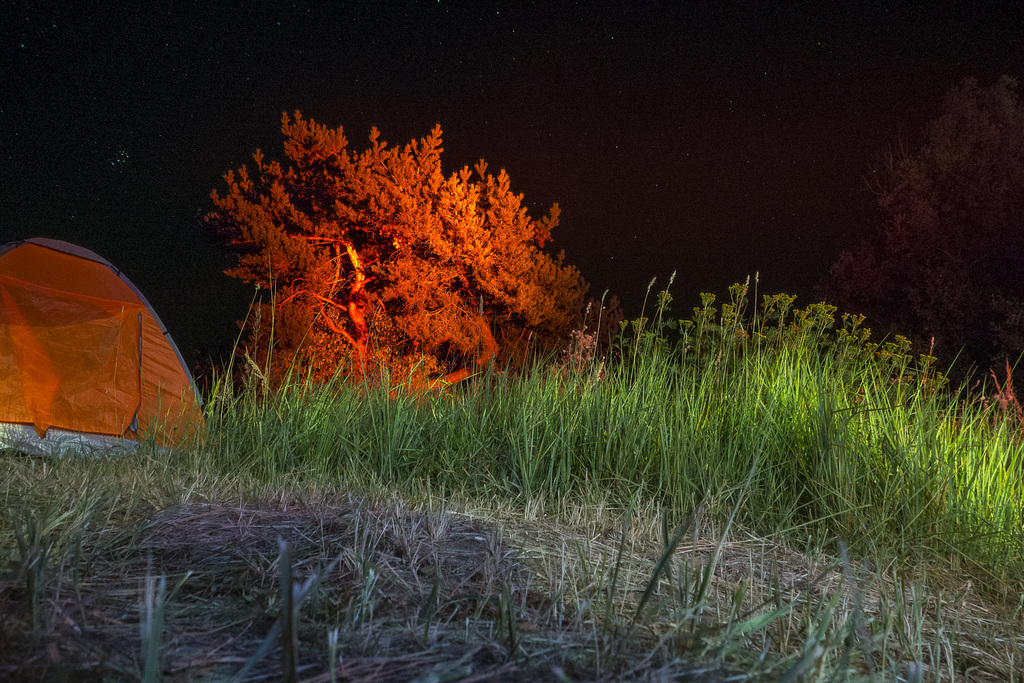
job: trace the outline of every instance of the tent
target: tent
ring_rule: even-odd
[[[34,454],[53,454],[84,450],[135,449],[141,440],[152,439],[157,446],[172,448],[195,436],[202,423],[201,402],[187,365],[154,310],[127,277],[103,258],[86,249],[61,241],[38,238],[0,245],[0,446]]]

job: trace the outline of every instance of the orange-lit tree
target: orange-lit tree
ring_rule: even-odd
[[[266,160],[260,150],[254,154],[255,168],[226,173],[227,194],[211,193],[215,209],[204,216],[205,227],[238,258],[228,274],[275,291],[274,334],[276,371],[298,364],[325,376],[344,363],[361,372],[375,365],[424,354],[454,382],[489,361],[514,362],[529,344],[544,350],[565,342],[587,288],[574,267],[563,265],[564,255],[551,256],[542,251],[559,219],[557,203],[542,219],[532,220],[504,170],[493,176],[484,161],[446,176],[441,169],[441,128],[402,147],[388,147],[374,127],[364,152],[350,150],[342,129],[320,125],[296,113],[282,118],[286,164]],[[271,320],[265,304],[261,320]]]

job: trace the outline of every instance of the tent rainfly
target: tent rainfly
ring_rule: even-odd
[[[58,454],[74,451],[134,450],[142,440],[151,439],[160,447],[175,448],[194,436],[202,424],[201,400],[185,363],[155,311],[127,277],[103,258],[86,249],[61,241],[38,238],[0,245],[0,446],[32,454]]]

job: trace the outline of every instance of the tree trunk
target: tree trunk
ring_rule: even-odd
[[[492,333],[487,319],[482,316],[477,321],[479,336],[478,354],[474,364],[480,369],[484,368],[490,363],[497,353],[498,345]],[[444,381],[454,384],[464,380],[473,374],[475,370],[471,368],[462,368],[445,376]]]
[[[366,373],[366,357],[368,348],[369,334],[368,325],[366,319],[366,311],[368,299],[366,291],[366,276],[356,251],[350,244],[346,244],[346,249],[353,267],[354,275],[348,298],[348,314],[353,326],[353,340],[359,359],[361,372]]]

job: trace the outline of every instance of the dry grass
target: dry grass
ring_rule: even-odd
[[[931,641],[971,681],[1010,681],[1011,656],[1022,651],[1020,620],[1012,599],[999,603],[970,583],[898,569],[851,565],[814,551],[799,552],[753,536],[721,540],[710,522],[680,541],[656,583],[650,582],[666,544],[656,510],[638,511],[627,526],[622,513],[598,506],[554,514],[539,510],[488,509],[456,503],[411,507],[393,498],[376,500],[347,494],[279,495],[250,503],[192,502],[142,512],[119,528],[88,528],[81,536],[77,557],[72,544],[46,576],[44,628],[31,629],[23,571],[5,574],[0,581],[0,678],[7,680],[111,680],[143,677],[140,621],[144,621],[146,577],[165,576],[169,587],[162,636],[162,680],[286,680],[280,638],[266,639],[281,623],[281,539],[287,543],[293,580],[311,585],[298,610],[296,674],[304,681],[430,680],[434,681],[533,680],[776,680],[798,660],[813,630],[838,637],[850,615],[861,614],[867,655],[848,667],[854,675],[881,675],[882,647],[897,652]],[[708,566],[714,567],[706,596],[697,604],[678,595]],[[742,625],[775,609],[780,615],[745,633]],[[914,675],[909,659],[896,674]]]
[[[300,658],[297,668],[304,680],[330,680],[326,657],[328,633],[337,628],[338,652],[334,673],[339,681],[379,680],[384,671],[392,680],[524,680],[564,673],[569,679],[588,678],[593,644],[573,609],[555,601],[501,528],[468,516],[414,512],[393,503],[374,506],[348,496],[343,506],[288,500],[245,505],[189,504],[162,511],[104,546],[102,556],[83,548],[81,581],[72,589],[63,569],[51,577],[48,630],[28,629],[18,577],[7,577],[0,594],[7,615],[1,628],[7,645],[0,654],[0,674],[11,680],[120,675],[133,678],[139,672],[140,624],[145,576],[158,573],[180,587],[167,606],[163,673],[167,680],[230,679],[248,662],[277,618],[280,568],[279,538],[290,544],[294,579],[302,582],[340,558],[303,604],[299,622]],[[248,680],[281,680],[280,646],[252,668]]]

